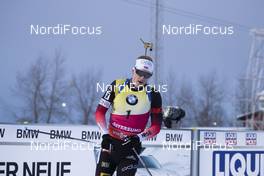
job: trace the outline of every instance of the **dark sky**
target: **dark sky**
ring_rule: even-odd
[[[0,78],[1,82],[0,91],[0,101],[2,105],[0,111],[0,121],[6,121],[10,115],[5,111],[5,107],[15,103],[10,91],[15,82],[16,72],[25,70],[39,55],[53,57],[55,49],[60,49],[67,60],[66,64],[69,74],[82,72],[89,68],[103,70],[103,80],[108,83],[117,78],[129,75],[135,58],[143,53],[142,45],[139,40],[140,36],[146,40],[152,40],[153,30],[153,12],[151,8],[153,1],[123,0],[115,0],[107,1],[99,0],[95,1],[85,0],[66,1],[62,0],[47,0],[43,1],[29,0],[0,0]],[[219,1],[205,0],[186,0],[182,1],[176,0],[163,0],[164,9],[161,24],[179,26],[194,24],[200,24],[206,26],[234,26],[234,34],[229,36],[197,35],[190,36],[184,35],[178,36],[162,35],[163,55],[162,65],[164,77],[169,70],[173,70],[177,78],[185,77],[191,81],[195,81],[198,75],[216,70],[219,75],[227,81],[226,85],[232,88],[234,82],[240,74],[244,73],[248,62],[250,46],[252,41],[248,29],[253,28],[260,28],[264,26],[263,13],[264,1],[260,0],[223,0]],[[60,24],[69,24],[73,26],[102,26],[102,34],[96,36],[85,35],[81,36],[70,35],[30,35],[30,24],[36,25],[53,26]]]

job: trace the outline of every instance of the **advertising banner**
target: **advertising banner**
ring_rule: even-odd
[[[97,126],[73,126],[21,125],[0,125],[0,175],[35,176],[68,176],[85,175],[94,176],[96,165],[100,151],[100,144],[102,135]],[[157,136],[143,142],[143,151],[140,155],[153,175],[165,176],[191,175],[191,140],[192,134],[191,130],[162,130]],[[139,163],[137,172],[137,176],[143,175],[147,175],[146,169]]]
[[[207,131],[200,131],[199,136],[200,137],[199,142],[196,143],[199,149],[199,175],[202,176],[206,175],[219,176],[264,176],[264,132],[248,131],[215,131],[209,130]]]

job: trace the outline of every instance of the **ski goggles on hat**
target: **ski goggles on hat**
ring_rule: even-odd
[[[152,75],[152,74],[145,71],[139,70],[135,68],[135,71],[138,76],[143,77],[146,79],[149,79]]]

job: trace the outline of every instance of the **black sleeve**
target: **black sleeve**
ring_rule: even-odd
[[[151,98],[152,96],[151,101],[151,108],[162,108],[162,100],[160,92],[159,92],[155,90],[153,90],[151,94]]]
[[[161,126],[163,117],[162,114],[162,99],[160,93],[161,92],[156,91],[152,91],[152,95],[151,108],[151,123],[154,124]]]

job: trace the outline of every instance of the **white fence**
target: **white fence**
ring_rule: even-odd
[[[24,125],[0,125],[0,175],[35,176],[93,176],[95,172],[96,162],[100,148],[101,134],[97,127],[93,126],[58,126]],[[191,134],[191,130],[162,130],[159,135],[143,143],[144,150],[141,155],[148,159],[151,172],[155,175],[163,176],[159,173],[166,175],[181,175],[182,172],[185,175],[190,175],[191,155],[191,150],[181,150],[176,147],[183,145],[190,149]],[[147,175],[145,168],[139,168],[137,174],[138,175]],[[64,138],[59,136],[66,136],[72,138],[81,139],[84,141]],[[45,134],[41,133],[40,131],[47,133]],[[181,160],[177,160],[177,158],[182,158]],[[28,129],[34,129],[34,131]],[[151,162],[156,164],[151,164]]]
[[[148,163],[153,176],[157,175],[160,176],[189,176],[187,175],[197,176],[264,176],[264,132],[244,131],[194,130],[161,130],[159,135],[143,143],[144,150],[141,155],[154,164]],[[100,148],[101,134],[96,126],[67,126],[27,125],[5,125],[0,125],[0,176],[11,176],[15,175],[20,176],[82,176],[93,176],[95,171],[96,162]],[[137,172],[137,176],[144,176],[148,175],[144,168],[139,168]],[[63,138],[60,136],[65,136],[82,140]],[[40,131],[47,132],[46,134],[41,133]],[[34,129],[34,131],[27,129]]]

